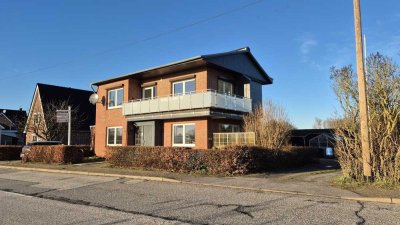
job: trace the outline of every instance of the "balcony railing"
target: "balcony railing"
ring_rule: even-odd
[[[158,97],[150,99],[145,99],[133,100],[123,104],[123,115],[133,115],[151,113],[165,112],[183,110],[207,108],[216,108],[236,111],[243,112],[250,112],[252,109],[252,103],[251,99],[237,96],[226,95],[224,94],[218,93],[214,90],[206,90],[198,92],[187,93],[183,95],[176,95],[172,96]]]

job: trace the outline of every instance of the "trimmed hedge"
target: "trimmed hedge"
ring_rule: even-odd
[[[79,149],[83,151],[84,158],[85,157],[91,157],[95,155],[94,149],[93,151],[90,146],[91,145],[74,145],[74,147],[78,147]]]
[[[84,154],[82,148],[79,146],[57,145],[34,145],[36,146],[31,146],[30,151],[21,159],[25,162],[33,162],[54,163],[79,163],[83,161]]]
[[[124,147],[111,147],[107,149],[106,160],[113,166],[118,167],[159,169],[177,172],[191,172],[200,171],[210,174],[244,174],[252,172],[259,172],[273,169],[277,169],[300,166],[313,162],[318,156],[318,148],[288,147],[281,150],[274,150],[251,146],[230,146],[220,149],[196,149],[176,147],[162,147],[158,146],[152,147],[122,146]]]
[[[12,160],[16,160],[20,159],[20,154],[22,150],[22,146],[14,145],[0,145],[0,161]]]

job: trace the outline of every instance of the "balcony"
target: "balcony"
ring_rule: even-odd
[[[208,108],[214,108],[237,111],[240,112],[250,112],[252,109],[252,103],[251,99],[237,96],[232,96],[218,93],[213,90],[204,90],[204,91],[189,93],[190,94],[172,96],[158,97],[151,99],[146,99],[134,100],[123,104],[123,115],[127,116],[132,115],[137,115],[151,113],[155,113],[175,111],[184,110]]]

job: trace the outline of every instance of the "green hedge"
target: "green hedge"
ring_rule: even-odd
[[[25,162],[33,162],[54,163],[79,163],[83,161],[84,153],[81,146],[56,145],[36,145],[31,147],[29,153],[24,156],[22,160]]]
[[[20,159],[20,154],[22,150],[22,146],[14,145],[0,145],[0,161],[12,160],[16,160]]]
[[[159,169],[177,172],[191,172],[200,171],[210,174],[244,174],[252,172],[258,172],[275,169],[301,166],[314,161],[318,156],[318,148],[289,147],[279,150],[274,150],[251,146],[231,146],[220,149],[198,149],[171,147],[147,147],[125,146],[123,147],[111,147],[107,149],[106,159],[112,166],[119,167],[136,168]]]

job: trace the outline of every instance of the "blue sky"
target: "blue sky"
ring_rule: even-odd
[[[334,66],[341,66],[354,63],[354,30],[352,1],[348,0],[325,1],[319,0],[265,0],[233,12],[178,31],[170,32],[175,29],[250,4],[256,0],[205,0],[201,1],[165,0],[127,1],[119,0],[97,0],[39,1],[0,0],[0,108],[29,108],[36,82],[86,89],[90,89],[88,83],[194,56],[231,50],[246,46],[250,46],[252,52],[264,68],[274,79],[274,84],[263,87],[263,97],[283,106],[287,111],[292,122],[299,128],[311,128],[315,117],[324,118],[331,117],[338,108],[329,77],[329,67]],[[366,0],[361,1],[364,32],[367,36],[367,48],[369,53],[378,51],[392,57],[399,63],[400,43],[400,2],[393,0],[377,1]],[[165,34],[151,40],[138,42],[147,38],[156,36],[161,33]]]

